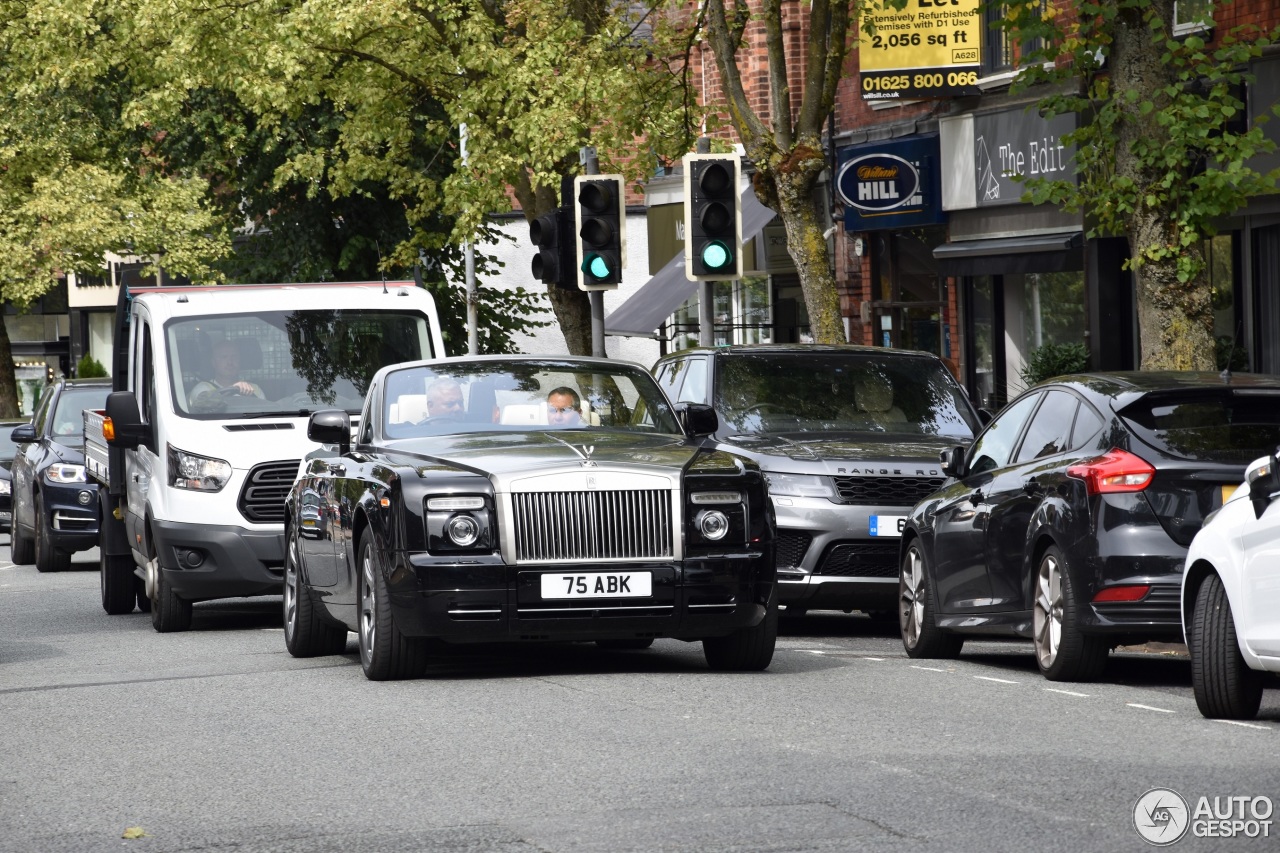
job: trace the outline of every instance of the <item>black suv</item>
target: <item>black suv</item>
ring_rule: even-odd
[[[13,518],[11,536],[12,561],[17,564],[34,564],[41,573],[68,569],[72,552],[89,549],[98,545],[98,485],[86,478],[83,451],[83,409],[101,409],[111,388],[110,380],[62,380],[47,387],[31,422],[13,429],[10,437],[20,446],[12,465]]]
[[[945,482],[938,453],[951,446],[970,443],[980,427],[980,418],[942,361],[933,354],[873,347],[808,345],[760,345],[688,349],[658,360],[652,372],[674,402],[712,404],[721,420],[715,438],[723,448],[755,460],[766,474],[777,521],[777,564],[782,603],[792,615],[811,609],[861,610],[884,617],[896,612],[899,537],[910,508]]]

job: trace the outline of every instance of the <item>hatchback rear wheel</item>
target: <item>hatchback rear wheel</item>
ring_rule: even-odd
[[[1040,558],[1033,607],[1033,636],[1038,666],[1045,677],[1052,681],[1092,681],[1097,679],[1105,668],[1109,649],[1101,638],[1082,633],[1080,629],[1080,613],[1086,604],[1080,600],[1060,549],[1051,545]]]

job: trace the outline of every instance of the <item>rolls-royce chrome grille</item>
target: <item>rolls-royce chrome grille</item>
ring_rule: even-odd
[[[673,559],[672,498],[670,490],[551,492],[519,493],[512,495],[516,556],[518,562]]]

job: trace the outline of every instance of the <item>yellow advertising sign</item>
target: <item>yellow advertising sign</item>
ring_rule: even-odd
[[[909,0],[901,10],[886,5],[882,1],[866,13],[874,23],[874,35],[859,30],[859,59],[862,97],[868,100],[938,98],[978,94],[976,83],[980,66],[982,19],[979,9],[981,0]]]

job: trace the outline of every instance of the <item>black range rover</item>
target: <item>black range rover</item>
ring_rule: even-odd
[[[684,350],[661,359],[653,367],[654,376],[674,401],[712,404],[721,422],[715,437],[723,448],[755,460],[766,474],[777,520],[777,556],[781,601],[792,615],[810,609],[862,610],[879,615],[897,611],[899,533],[911,508],[945,481],[938,453],[955,444],[969,444],[980,427],[979,416],[940,358],[928,353],[872,347],[809,345],[756,345]]]

